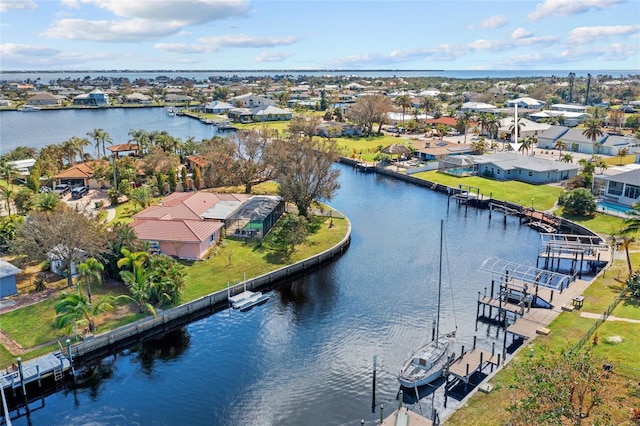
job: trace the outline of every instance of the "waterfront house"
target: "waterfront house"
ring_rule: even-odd
[[[107,147],[107,150],[111,151],[118,159],[120,156],[120,154],[127,154],[125,153],[133,154],[137,154],[139,148],[138,144],[128,143],[123,144],[118,144]]]
[[[241,95],[230,98],[229,103],[234,106],[240,108],[253,108],[258,106],[269,105],[275,106],[276,102],[272,95],[255,95],[251,93]]]
[[[233,121],[242,123],[274,121],[284,121],[291,120],[292,116],[291,112],[287,110],[270,105],[262,105],[251,109],[247,108],[235,108],[228,111],[227,116]]]
[[[10,161],[6,163],[13,168],[21,177],[25,177],[29,175],[32,169],[36,162],[36,159],[25,159],[21,160]]]
[[[212,114],[226,114],[230,110],[235,107],[231,104],[226,102],[220,101],[214,101],[209,103],[204,106],[204,112]]]
[[[523,155],[512,152],[505,152],[478,156],[471,156],[475,165],[477,174],[499,180],[516,180],[536,184],[545,184],[557,182],[568,179],[577,175],[580,168],[579,165]]]
[[[10,263],[0,258],[0,298],[11,296],[17,294],[16,275],[23,271]]]
[[[617,174],[600,177],[605,183],[604,196],[608,199],[620,204],[631,207],[635,203],[640,202],[640,169],[636,169]]]
[[[124,103],[131,104],[140,104],[144,105],[151,104],[153,99],[149,96],[142,93],[137,92],[135,93],[128,94],[124,96]]]
[[[109,105],[110,100],[109,94],[99,89],[95,89],[90,92],[88,97],[89,105],[100,106],[104,106]]]
[[[49,93],[38,93],[30,97],[29,96],[27,103],[31,105],[38,106],[53,106],[61,104],[63,98],[56,96]]]
[[[245,194],[217,194],[205,192],[182,193],[176,192],[164,198],[157,206],[150,206],[134,216],[134,221],[131,225],[138,238],[149,243],[158,251],[174,257],[189,259],[203,259],[208,253],[210,247],[218,243],[222,236],[223,229],[240,237],[262,238],[271,228],[284,212],[284,203],[280,197],[256,196]]]

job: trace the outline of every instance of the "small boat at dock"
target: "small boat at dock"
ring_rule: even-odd
[[[24,105],[24,106],[18,109],[18,111],[25,112],[33,112],[40,111],[41,109],[41,108],[31,105]]]
[[[250,309],[255,306],[261,304],[265,302],[269,299],[270,295],[260,292],[256,292],[250,291],[246,289],[246,279],[245,277],[244,286],[244,291],[234,296],[231,296],[229,286],[228,289],[228,299],[232,307],[241,311],[245,311]]]

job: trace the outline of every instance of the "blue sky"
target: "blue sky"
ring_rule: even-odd
[[[0,0],[0,70],[32,70],[169,69],[183,70],[346,69],[545,70],[640,70],[640,0],[432,1],[353,1],[178,0]]]

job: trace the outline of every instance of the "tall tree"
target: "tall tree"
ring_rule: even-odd
[[[257,131],[244,131],[238,132],[233,142],[235,154],[234,169],[235,175],[239,183],[244,185],[244,192],[247,194],[251,193],[252,187],[257,184],[271,180],[273,169],[270,164],[269,159],[271,147],[270,143],[271,133],[268,128],[264,127]]]
[[[93,139],[97,154],[100,156],[100,148],[102,148],[102,155],[106,157],[106,144],[111,145],[113,141],[109,134],[104,130],[100,128],[96,128],[86,134]]]
[[[79,264],[77,269],[80,280],[84,282],[87,287],[87,292],[89,303],[93,302],[92,301],[91,284],[97,285],[102,282],[102,273],[104,270],[104,266],[101,262],[94,258],[88,258],[86,261]]]
[[[405,94],[398,96],[395,100],[395,104],[399,106],[401,108],[402,114],[402,124],[404,127],[404,121],[406,110],[411,107],[412,104],[410,96],[406,94]]]
[[[371,136],[373,132],[373,124],[379,123],[378,134],[381,130],[381,126],[387,121],[387,113],[392,110],[391,99],[383,95],[368,95],[359,98],[351,107],[347,113],[348,118],[359,126],[367,136]]]
[[[313,202],[331,199],[339,187],[338,178],[340,171],[332,167],[339,155],[339,149],[335,141],[331,139],[309,138],[300,138],[292,137],[289,141],[279,140],[273,141],[276,161],[273,162],[274,178],[279,183],[279,194],[287,201],[293,202],[297,206],[299,215],[308,216],[310,208]]]
[[[145,150],[149,144],[149,134],[146,130],[140,129],[131,129],[128,133],[130,139],[129,140],[130,143],[135,143],[137,146],[137,155],[141,158],[144,154]]]
[[[11,250],[14,254],[25,257],[31,261],[42,261],[50,258],[60,261],[62,271],[70,271],[72,264],[78,264],[88,257],[100,258],[106,250],[106,245],[100,225],[93,219],[88,217],[81,212],[68,208],[57,208],[48,212],[32,212],[29,216],[29,220],[25,220],[18,228],[14,239],[11,245]],[[67,273],[67,286],[72,287],[72,280],[71,273]]]
[[[559,151],[559,161],[562,157],[562,151],[566,149],[567,149],[567,145],[561,138],[557,139],[554,145],[554,149],[558,149]]]
[[[603,132],[600,127],[601,121],[598,119],[593,118],[586,121],[585,124],[585,128],[582,133],[586,138],[592,141],[593,145],[593,152],[596,153],[600,150],[595,145],[599,143],[597,139],[603,136]]]

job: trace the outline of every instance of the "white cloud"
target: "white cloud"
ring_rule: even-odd
[[[513,31],[513,32],[511,36],[512,39],[518,39],[527,38],[532,36],[532,32],[520,27]]]
[[[485,51],[500,51],[509,49],[513,47],[513,43],[509,41],[503,40],[490,40],[480,39],[469,43],[469,47],[474,50]]]
[[[592,9],[604,9],[621,3],[625,0],[544,0],[543,3],[539,3],[536,7],[536,10],[528,15],[527,19],[534,21],[542,19],[547,17],[556,15],[561,16],[570,16],[576,14],[584,13]]]
[[[264,51],[253,60],[256,62],[281,62],[290,57],[295,55],[291,52],[280,52]]]
[[[125,0],[64,0],[63,3],[71,7],[78,7],[82,5],[92,5],[109,11],[118,17],[166,22],[180,21],[187,25],[196,25],[218,20],[234,17],[245,17],[249,9],[249,0],[188,0],[139,1]]]
[[[580,27],[573,29],[570,33],[567,41],[570,43],[579,44],[585,44],[597,39],[602,40],[614,36],[627,36],[640,33],[640,25],[626,26],[607,26],[585,27]]]
[[[37,4],[32,0],[2,0],[0,3],[0,11],[3,12],[10,10],[34,10],[38,8]]]
[[[158,25],[151,21],[143,20],[111,21],[91,21],[80,19],[63,19],[58,21],[55,25],[41,33],[42,37],[50,38],[74,40],[87,40],[101,42],[130,42],[154,40],[159,38],[178,33],[183,26],[179,23],[166,23],[162,25]]]
[[[182,53],[212,53],[217,51],[222,48],[254,48],[275,47],[293,44],[299,40],[297,36],[274,37],[260,37],[245,35],[229,35],[225,36],[208,37],[199,39],[197,44],[177,44],[159,43],[154,46],[156,49],[167,52]]]
[[[481,28],[489,28],[493,29],[502,27],[506,25],[508,21],[507,20],[503,15],[497,15],[490,17],[483,20],[481,22],[479,25]]]
[[[246,35],[227,35],[223,36],[219,36],[202,38],[198,40],[199,42],[220,47],[248,47],[253,48],[268,47],[272,47],[284,45],[290,45],[298,41],[299,37],[295,36],[273,37],[261,37]]]
[[[29,45],[10,43],[5,43],[0,45],[0,52],[4,59],[22,57],[42,57],[57,55],[60,51],[51,47]]]
[[[60,19],[40,35],[44,37],[105,42],[130,42],[154,40],[183,32],[185,27],[192,25],[198,25],[234,17],[242,17],[246,16],[249,6],[248,0],[192,0],[188,1],[170,0],[156,1],[106,0],[63,0],[62,3],[69,8],[80,9],[84,6],[90,5],[107,10],[119,18],[101,21],[72,18]]]

